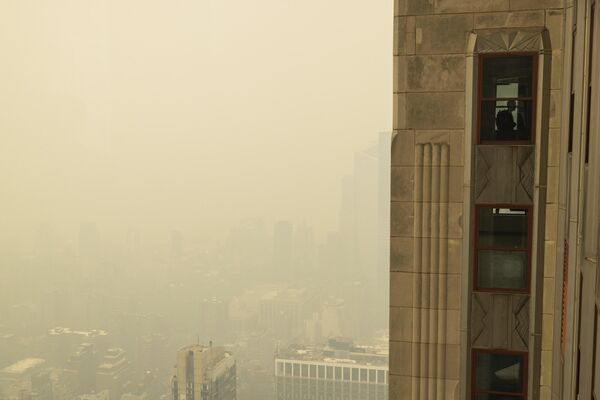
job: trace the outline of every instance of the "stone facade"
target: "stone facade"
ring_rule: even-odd
[[[561,399],[590,398],[593,390],[600,399],[600,368],[597,380],[592,377],[600,345],[596,346],[598,307],[600,273],[596,274],[600,219],[600,125],[596,116],[600,114],[600,60],[590,64],[588,56],[598,49],[589,42],[600,43],[600,26],[592,30],[593,14],[600,25],[600,4],[593,8],[593,0],[396,0],[394,22],[394,134],[391,151],[392,170],[390,274],[390,399],[432,400],[472,399],[472,349],[511,350],[527,353],[527,399]],[[526,53],[536,53],[535,133],[530,144],[491,145],[478,143],[478,112],[479,58],[484,54]],[[479,204],[516,204],[529,207],[532,213],[530,282],[527,293],[492,293],[473,289],[474,207]]]

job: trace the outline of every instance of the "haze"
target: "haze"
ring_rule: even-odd
[[[187,379],[193,375],[198,397],[209,372],[189,371],[190,357],[211,357],[210,366],[231,391],[218,400],[273,400],[297,386],[288,370],[301,356],[345,370],[343,391],[355,390],[360,370],[360,391],[369,399],[387,400],[389,257],[390,147],[392,115],[392,1],[320,0],[197,1],[115,0],[0,0],[0,400],[184,400]]]
[[[370,143],[378,132],[391,130],[391,0],[379,2],[329,0],[191,1],[37,1],[5,0],[0,3],[0,133],[0,173],[3,240],[26,235],[44,221],[71,235],[81,221],[97,221],[104,230],[117,234],[128,228],[142,228],[147,236],[175,228],[209,239],[222,234],[241,217],[260,215],[270,219],[287,218],[297,221],[310,221],[320,234],[335,227],[339,205],[340,179],[351,167],[353,152]]]

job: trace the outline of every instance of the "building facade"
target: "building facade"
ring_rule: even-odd
[[[390,399],[577,399],[600,398],[600,373],[597,341],[600,288],[597,267],[600,219],[600,89],[598,0],[396,0],[394,24],[394,130],[391,153],[390,328]]]
[[[181,348],[177,354],[177,363],[175,367],[175,373],[172,379],[172,400],[236,400],[236,364],[233,355],[220,347],[192,345]]]
[[[387,352],[378,352],[373,349],[359,348],[347,341],[330,340],[329,345],[324,347],[308,346],[292,346],[279,352],[275,360],[275,374],[276,400],[310,400],[314,399],[333,400],[388,400],[388,373]]]

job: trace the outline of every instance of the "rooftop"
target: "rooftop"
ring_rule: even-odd
[[[347,339],[338,338],[336,339],[330,339],[327,345],[323,346],[307,345],[290,345],[288,348],[278,351],[277,358],[295,360],[357,365],[388,366],[388,348],[372,346],[357,346]]]
[[[45,363],[45,360],[40,358],[26,358],[4,368],[0,370],[0,373],[15,375],[19,375],[27,372],[32,369],[37,367]]]

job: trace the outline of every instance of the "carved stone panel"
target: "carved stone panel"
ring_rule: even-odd
[[[478,36],[477,41],[476,50],[478,53],[491,52],[530,51],[535,51],[540,49],[542,40],[541,33],[543,28],[522,28],[518,29],[504,29],[476,30]]]
[[[481,204],[499,203],[516,204],[533,204],[535,153],[533,145],[523,146],[481,145],[476,147],[475,174],[475,189],[476,203]]]
[[[527,351],[529,330],[529,295],[524,295],[476,292],[472,293],[471,323],[471,346],[485,348],[501,348],[518,351]]]

